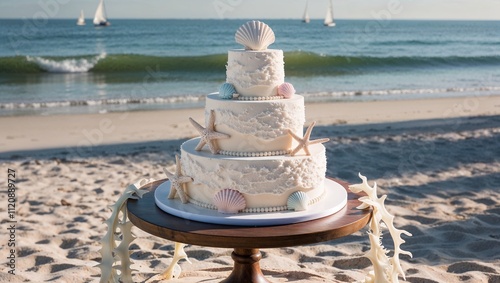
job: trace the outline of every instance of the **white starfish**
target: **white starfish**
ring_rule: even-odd
[[[206,143],[210,149],[213,154],[217,154],[219,150],[215,140],[219,139],[231,137],[229,135],[215,131],[215,114],[212,109],[210,112],[209,120],[205,129],[201,125],[191,118],[189,119],[193,126],[197,129],[201,136],[200,142],[194,150],[200,151]]]
[[[289,155],[293,156],[299,151],[303,148],[307,156],[311,155],[309,150],[309,146],[314,144],[328,142],[330,138],[326,138],[314,140],[310,140],[310,136],[313,128],[317,122],[313,122],[307,129],[305,134],[303,138],[301,138],[295,134],[290,130],[288,130],[288,132],[295,140],[299,142],[299,144]]]
[[[181,165],[180,160],[178,155],[176,155],[176,166],[175,173],[172,173],[165,168],[163,168],[164,171],[171,183],[171,186],[168,198],[171,199],[175,198],[177,192],[182,202],[183,203],[187,203],[189,199],[184,190],[184,184],[192,181],[192,177],[182,175],[181,170]]]

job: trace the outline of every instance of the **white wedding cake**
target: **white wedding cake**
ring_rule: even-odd
[[[305,113],[303,96],[297,95],[293,86],[285,81],[283,50],[267,49],[275,41],[274,32],[265,24],[258,21],[250,21],[238,29],[235,40],[246,49],[229,50],[228,55],[226,82],[220,88],[219,92],[208,95],[206,99],[204,124],[189,118],[201,136],[187,141],[181,145],[181,156],[177,160],[176,173],[166,171],[171,183],[169,199],[180,198],[182,203],[226,214],[249,213],[274,213],[280,211],[305,211],[312,205],[321,201],[325,194],[326,154],[324,144],[328,139],[310,140],[314,123],[309,126],[304,135]]]

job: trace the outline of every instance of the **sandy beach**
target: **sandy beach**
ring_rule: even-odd
[[[412,237],[403,237],[406,241],[402,248],[413,253],[413,258],[401,256],[407,282],[489,282],[500,282],[500,96],[485,96],[413,100],[324,103],[306,104],[306,125],[317,120],[313,138],[327,137],[328,176],[342,179],[351,183],[359,183],[358,172],[377,182],[380,194],[388,194],[388,210],[396,216],[395,226],[413,233]],[[100,270],[95,266],[101,261],[99,241],[107,231],[103,221],[111,215],[108,206],[115,202],[127,186],[142,178],[165,179],[162,168],[173,165],[181,143],[197,135],[187,118],[203,121],[203,109],[191,109],[61,116],[36,116],[0,117],[0,182],[2,186],[0,197],[0,282],[99,282]],[[310,245],[262,250],[261,269],[271,282],[352,282],[363,279],[371,268],[370,261],[363,256],[369,248],[368,231],[364,229],[345,238]],[[159,282],[152,277],[166,269],[172,258],[174,244],[134,228],[137,238],[130,247],[135,282]],[[182,277],[171,282],[218,282],[230,274],[232,267],[231,250],[188,245],[185,249],[192,263],[181,261]],[[8,170],[15,171],[16,197],[15,218],[15,232],[10,232],[7,186]],[[15,275],[9,274],[12,269],[8,264],[12,249],[16,249]],[[15,239],[15,247],[8,246],[13,234]],[[393,247],[390,241],[384,242],[389,250]]]

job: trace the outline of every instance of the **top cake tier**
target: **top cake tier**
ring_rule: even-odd
[[[235,88],[240,97],[269,97],[278,95],[278,86],[284,83],[285,72],[284,71],[284,58],[282,50],[269,49],[257,51],[251,50],[237,49],[228,51],[228,59],[226,76],[227,76],[226,82],[232,84]]]

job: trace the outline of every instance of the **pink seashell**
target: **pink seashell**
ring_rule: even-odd
[[[292,84],[288,83],[285,82],[278,87],[278,95],[282,96],[285,98],[291,98],[295,93],[296,92]]]
[[[246,201],[242,194],[238,191],[233,189],[223,189],[216,193],[214,197],[214,205],[218,207],[218,212],[226,214],[234,214],[246,208]]]

